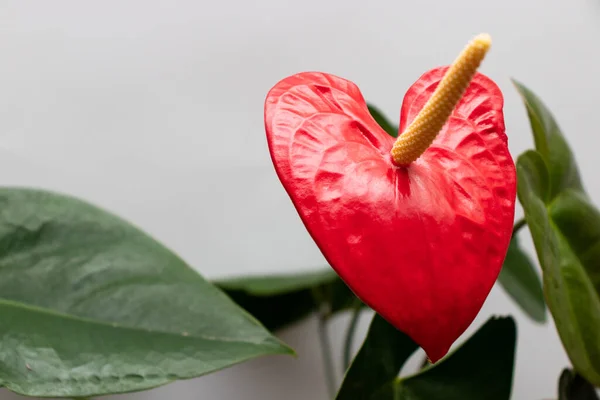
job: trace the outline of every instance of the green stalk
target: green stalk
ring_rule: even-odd
[[[352,315],[347,329],[343,353],[343,373],[349,368],[351,361],[352,346],[355,333],[361,312],[361,308],[362,304],[359,302],[353,309]]]

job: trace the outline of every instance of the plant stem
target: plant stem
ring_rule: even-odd
[[[335,394],[336,386],[331,351],[331,347],[327,329],[327,312],[321,306],[318,319],[318,330],[323,360],[326,384],[329,396],[331,399]]]
[[[357,325],[360,316],[362,303],[358,302],[358,303],[353,309],[353,311],[346,334],[343,355],[343,373],[349,368],[351,360],[351,356],[353,340]]]
[[[516,237],[515,236],[527,223],[525,219],[524,218],[520,218],[515,224],[513,228],[512,237]]]
[[[318,333],[322,354],[324,369],[325,379],[329,397],[334,398],[336,391],[336,383],[333,365],[333,360],[331,352],[331,346],[327,329],[327,323],[331,314],[331,296],[330,287],[320,286],[314,288],[311,290],[313,298],[318,311]]]

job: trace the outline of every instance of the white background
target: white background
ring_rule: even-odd
[[[481,70],[498,82],[505,95],[505,116],[511,151],[515,156],[533,145],[524,108],[508,78],[515,77],[536,91],[553,111],[578,157],[585,183],[594,200],[600,204],[600,183],[595,172],[600,141],[600,46],[600,0],[409,1],[367,2],[363,0],[159,1],[50,1],[0,0],[0,176],[2,185],[28,185],[58,190],[88,199],[133,221],[180,254],[206,277],[213,278],[243,273],[288,272],[321,267],[325,261],[308,236],[275,175],[267,152],[262,118],[264,97],[272,85],[287,75],[306,70],[318,70],[342,76],[357,83],[365,96],[395,120],[406,88],[429,68],[450,63],[470,38],[481,31],[490,32],[494,45]],[[138,399],[326,399],[314,319],[286,331],[281,336],[300,353],[298,358],[276,357],[264,358],[212,375],[121,398]],[[497,286],[467,336],[493,314],[514,314],[518,322],[519,338],[513,398],[538,400],[556,397],[556,378],[568,362],[551,322],[542,327],[529,322]],[[336,318],[331,331],[337,355],[347,316]],[[362,318],[360,332],[364,334],[369,318]],[[17,398],[0,390],[0,400]],[[531,250],[528,233],[522,236]]]

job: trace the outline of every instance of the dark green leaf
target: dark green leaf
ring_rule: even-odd
[[[407,378],[398,378],[401,367],[417,347],[409,338],[388,324],[381,317],[374,317],[365,341],[347,373],[336,400],[448,400],[509,400],[511,392],[516,338],[516,328],[512,318],[492,318],[483,326],[464,344],[441,361],[424,369]]]
[[[516,327],[512,318],[492,318],[483,326],[464,344],[445,359],[415,375],[398,381],[395,400],[509,400],[511,395],[516,339]]]
[[[533,264],[527,254],[521,248],[516,234],[512,239],[501,271],[498,280],[504,289],[527,315],[534,320],[538,322],[546,322],[546,309],[541,282]]]
[[[327,286],[328,299],[331,313],[336,313],[357,307],[357,302],[362,307],[367,307],[348,287],[341,279],[336,279],[331,285]]]
[[[599,400],[599,397],[593,385],[588,382],[580,375],[575,373],[569,369],[564,369],[559,380],[559,400]]]
[[[338,400],[348,400],[375,399],[372,395],[382,389],[386,384],[394,381],[403,365],[410,356],[418,347],[409,337],[392,326],[377,314],[375,314],[364,342],[346,374],[342,385],[336,398]],[[382,392],[377,395],[382,396]],[[377,397],[383,399],[387,397]]]
[[[513,81],[525,104],[533,133],[536,148],[548,165],[550,184],[549,188],[550,198],[552,199],[562,191],[566,189],[570,189],[583,190],[578,168],[574,158],[573,154],[550,111],[534,93],[522,84],[514,80]]]
[[[248,294],[259,296],[273,296],[309,289],[318,286],[331,284],[338,278],[337,274],[330,268],[326,268],[316,271],[293,274],[279,274],[256,276],[237,277],[225,280],[214,282],[224,290],[231,291],[242,291]]]
[[[228,294],[235,302],[257,318],[270,330],[277,330],[299,321],[318,309],[319,305],[324,302],[332,313],[344,310],[353,306],[358,300],[332,269],[328,267],[320,271],[297,274],[288,274],[261,276],[251,276],[219,281],[215,283]]]
[[[121,219],[76,199],[43,191],[0,188],[0,347],[0,384],[17,393],[34,396],[81,397],[146,389],[173,381],[203,375],[261,355],[291,352],[254,319],[162,245]]]
[[[375,120],[389,135],[393,137],[397,137],[399,132],[398,126],[390,122],[383,114],[378,108],[370,104],[369,103],[368,109],[371,115]]]
[[[565,228],[569,224],[562,219],[564,215],[569,215],[560,204],[573,200],[568,191],[561,194],[550,204],[546,203],[544,197],[545,190],[544,186],[547,182],[548,171],[540,154],[535,151],[528,151],[519,157],[517,163],[518,193],[533,240],[543,273],[543,281],[545,296],[549,308],[566,351],[576,370],[594,384],[600,385],[600,299],[576,251],[572,246],[566,235],[571,233],[561,231],[561,227]]]

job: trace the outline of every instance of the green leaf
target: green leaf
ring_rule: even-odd
[[[526,314],[535,321],[540,322],[546,322],[546,309],[541,282],[533,264],[527,254],[521,248],[517,237],[515,234],[512,239],[501,271],[498,280],[503,288]]]
[[[273,296],[310,289],[317,286],[330,284],[339,279],[336,273],[330,268],[325,268],[320,270],[294,274],[277,274],[257,276],[236,277],[214,282],[224,290],[231,291],[243,291],[246,293],[258,296]]]
[[[548,204],[545,198],[548,181],[548,170],[541,155],[535,151],[528,151],[519,157],[517,163],[518,193],[533,240],[543,273],[543,283],[546,300],[559,334],[571,361],[577,371],[592,383],[600,386],[600,299],[577,253],[581,248],[572,246],[571,241],[566,237],[573,232],[561,231],[569,224],[563,220],[565,215],[572,215],[573,211],[566,212],[563,205],[578,198],[570,191],[563,192],[553,201]]]
[[[372,323],[364,343],[344,379],[336,400],[509,400],[511,392],[516,338],[516,327],[512,318],[492,318],[485,324],[464,344],[441,361],[407,378],[397,378],[401,368],[416,346],[409,338],[376,316]]]
[[[509,400],[512,389],[512,385],[516,339],[516,325],[511,317],[490,319],[464,344],[445,359],[415,375],[399,381],[397,385],[397,400]]]
[[[533,133],[535,145],[537,150],[548,165],[550,182],[549,191],[551,199],[566,189],[574,189],[582,191],[583,189],[577,165],[572,152],[565,139],[557,123],[549,110],[535,94],[521,83],[513,80],[514,85],[521,96],[525,104]]]
[[[271,330],[279,330],[303,319],[317,310],[322,303],[326,303],[328,311],[333,313],[345,310],[351,307],[359,301],[332,269],[329,267],[323,270],[296,274],[278,274],[263,276],[248,276],[218,281],[214,283],[223,290],[239,305],[258,319],[266,327]]]
[[[549,206],[549,212],[553,221],[561,232],[585,269],[597,292],[600,293],[600,252],[600,213],[591,202],[586,194],[582,192],[571,190],[566,190],[557,196]]]
[[[177,380],[200,376],[258,356],[292,352],[253,318],[166,248],[139,230],[115,216],[74,198],[37,190],[2,188],[0,192],[0,344],[0,384],[15,392],[29,396],[58,397],[83,397],[147,389]]]
[[[399,127],[388,120],[378,108],[368,103],[368,109],[371,115],[375,120],[389,135],[393,137],[397,137],[399,132]]]
[[[353,361],[344,378],[343,383],[336,398],[338,400],[354,400],[376,398],[370,397],[388,383],[394,381],[403,365],[410,356],[418,347],[409,337],[388,323],[380,315],[375,314],[368,331],[365,341]]]
[[[564,369],[559,380],[559,400],[600,400],[600,399],[593,385],[588,382],[580,375],[575,373],[569,369]]]
[[[600,275],[597,267],[600,260],[600,214],[584,192],[574,157],[554,118],[538,97],[520,83],[514,83],[522,96],[527,108],[538,152],[529,152],[520,157],[517,165],[519,198],[523,206],[543,272],[544,288],[548,305],[557,327],[561,339],[576,370],[593,383],[600,384],[600,302]]]

